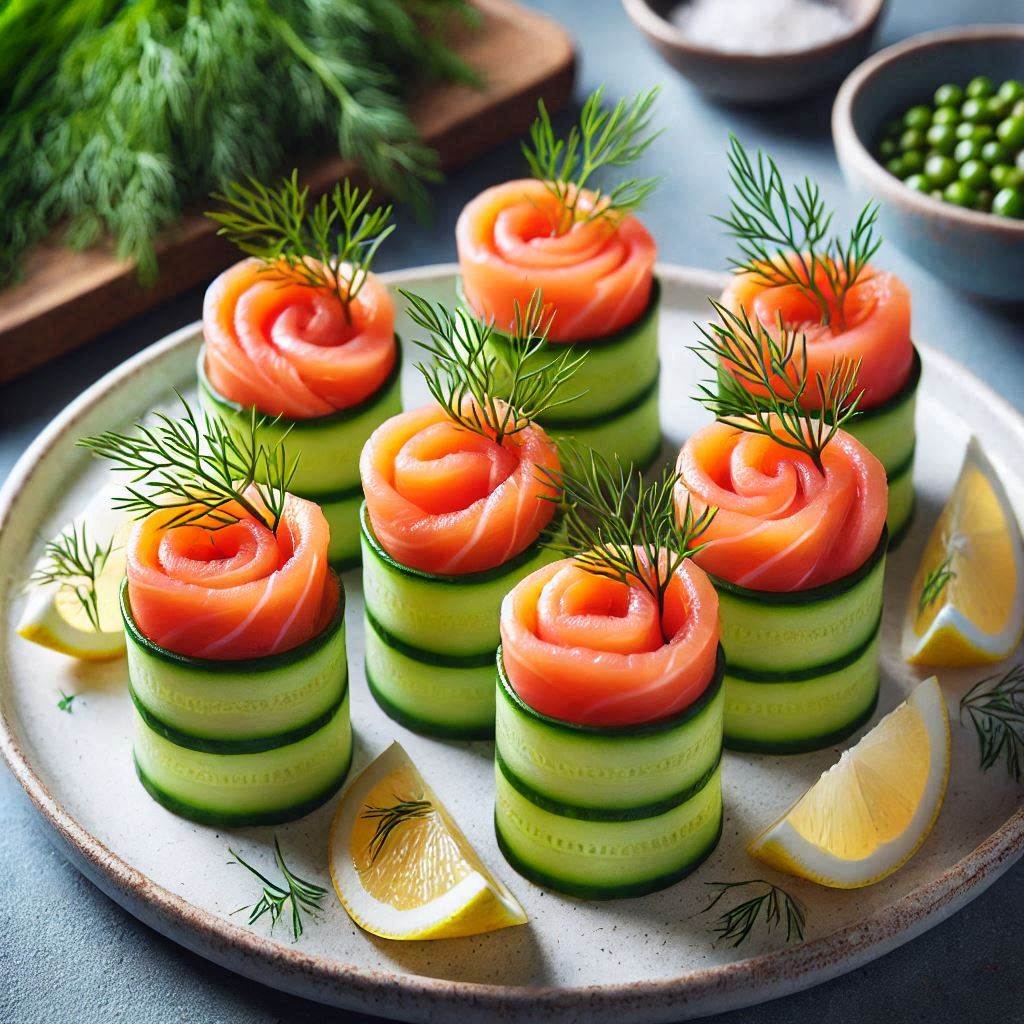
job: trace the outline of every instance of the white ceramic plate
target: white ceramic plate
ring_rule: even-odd
[[[491,826],[492,746],[433,741],[407,732],[380,713],[366,689],[362,668],[362,603],[358,573],[346,577],[354,724],[357,732],[356,771],[398,737],[487,861],[510,885],[530,915],[530,925],[476,938],[405,944],[379,941],[355,929],[333,898],[296,945],[282,926],[272,936],[264,919],[251,930],[236,910],[258,896],[252,877],[227,861],[229,843],[255,865],[269,865],[273,829],[219,831],[178,819],[151,801],[134,778],[130,758],[130,720],[124,662],[87,667],[19,640],[13,629],[22,602],[18,592],[45,538],[60,528],[108,478],[74,443],[82,435],[122,424],[167,401],[171,386],[192,387],[199,325],[183,329],[131,359],[90,388],[49,426],[17,465],[0,497],[0,747],[72,861],[106,893],[148,924],[198,953],[258,981],[328,1003],[410,1021],[533,1021],[642,1022],[697,1016],[776,997],[850,970],[924,931],[976,896],[1022,853],[1024,830],[1019,791],[1000,767],[981,775],[974,734],[957,723],[957,697],[981,672],[943,674],[953,721],[953,772],[946,802],[934,832],[911,862],[894,876],[866,890],[836,893],[794,880],[785,883],[807,906],[806,941],[787,947],[781,934],[756,932],[740,950],[713,942],[706,882],[764,877],[767,870],[745,854],[745,840],[785,808],[838,756],[835,749],[789,758],[725,755],[725,830],[718,851],[690,879],[650,897],[602,904],[575,901],[536,888],[511,871],[496,849]],[[918,515],[914,530],[890,561],[884,629],[883,684],[879,715],[901,701],[916,678],[898,659],[898,640],[909,580],[932,522],[953,484],[968,436],[975,432],[999,469],[1020,517],[1024,517],[1020,453],[1024,448],[1024,419],[961,367],[924,345],[924,376],[918,415]],[[667,455],[708,416],[690,399],[701,368],[685,347],[722,281],[710,273],[663,266],[661,405]],[[335,800],[315,814],[276,830],[293,869],[327,884],[325,841]],[[385,276],[388,282],[452,300],[455,267],[441,266]],[[422,402],[425,392],[408,358],[404,383],[406,405]],[[58,686],[81,694],[70,715],[56,709]]]

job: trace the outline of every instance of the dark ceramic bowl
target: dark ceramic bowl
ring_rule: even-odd
[[[881,233],[934,275],[965,291],[1000,300],[1024,301],[1024,222],[961,208],[908,188],[877,161],[873,154],[883,124],[918,102],[930,102],[936,86],[948,82],[965,84],[976,75],[989,75],[996,83],[1007,78],[1024,78],[1024,25],[970,27],[932,32],[911,38],[874,55],[852,72],[838,93],[832,115],[832,129],[838,159],[847,182],[856,193],[879,202]]]
[[[818,46],[776,54],[746,54],[714,49],[694,43],[669,21],[670,13],[681,4],[681,0],[622,0],[626,12],[664,59],[690,80],[697,89],[713,98],[736,104],[761,106],[791,101],[814,93],[838,81],[867,53],[886,0],[833,0],[849,14],[850,27],[847,33]]]

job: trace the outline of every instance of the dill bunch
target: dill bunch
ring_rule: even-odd
[[[60,223],[68,245],[87,248],[109,233],[118,257],[136,261],[144,281],[156,275],[155,235],[179,216],[185,204],[247,177],[266,178],[281,167],[288,152],[337,152],[358,162],[369,177],[398,198],[423,203],[426,183],[438,177],[436,154],[421,141],[405,107],[408,83],[433,78],[473,81],[472,73],[445,44],[444,29],[450,17],[470,14],[465,0],[87,0],[14,0],[0,9],[0,283],[16,276],[26,249]]]

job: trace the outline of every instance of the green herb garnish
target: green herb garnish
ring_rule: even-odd
[[[957,573],[951,569],[952,555],[950,555],[940,564],[927,573],[918,599],[918,615],[922,614],[937,601],[946,587],[952,579],[956,578]]]
[[[716,218],[738,242],[742,258],[729,260],[735,271],[754,274],[767,285],[794,285],[817,303],[823,325],[830,325],[834,306],[844,330],[844,299],[882,242],[873,234],[878,215],[877,203],[866,204],[846,239],[836,235],[829,237],[834,213],[826,209],[819,186],[807,177],[789,193],[775,160],[759,150],[753,161],[734,134],[730,135],[729,174],[734,191],[728,216]],[[824,278],[828,290],[822,289],[820,278]]]
[[[155,237],[191,203],[250,175],[265,181],[298,155],[341,153],[393,196],[423,204],[427,183],[440,177],[436,153],[423,143],[407,109],[413,84],[431,80],[478,80],[446,42],[453,19],[476,20],[476,11],[464,0],[283,0],[144,0],[19,0],[0,7],[0,282],[17,274],[26,248],[63,223],[68,243],[81,248],[113,235],[117,257],[134,260],[146,281],[156,277]]]
[[[760,887],[760,891],[720,915],[712,924],[712,929],[719,939],[730,942],[734,949],[747,939],[758,920],[763,920],[767,930],[771,931],[785,920],[786,942],[803,940],[805,923],[805,911],[801,902],[778,886],[762,879],[753,879],[737,882],[710,882],[704,883],[719,890],[702,912],[707,914],[729,893],[738,888]]]
[[[641,472],[589,449],[585,451],[571,443],[559,445],[563,466],[559,472],[542,468],[542,473],[558,490],[561,497],[549,499],[563,502],[565,509],[566,540],[551,542],[555,550],[572,557],[588,573],[624,583],[637,583],[652,596],[663,618],[665,595],[674,575],[684,561],[704,548],[698,541],[711,524],[717,510],[708,508],[698,515],[692,509],[689,495],[680,524],[675,511],[674,488],[680,476],[668,467],[652,483],[645,482]]]
[[[961,722],[966,711],[978,737],[981,771],[987,771],[1002,758],[1008,773],[1018,783],[1024,781],[1024,664],[1011,667],[1001,676],[992,676],[981,680],[965,693],[960,700]]]
[[[743,309],[738,314],[711,299],[720,321],[703,326],[696,324],[702,338],[691,350],[716,373],[715,380],[699,384],[696,398],[720,421],[741,430],[766,435],[783,447],[807,454],[819,471],[823,472],[822,454],[839,429],[857,413],[861,395],[856,389],[860,361],[840,360],[834,363],[828,376],[816,372],[813,384],[820,408],[814,412],[803,408],[803,401],[811,384],[808,378],[805,335],[778,324],[778,337],[773,336],[759,321],[752,321]]]
[[[416,342],[434,357],[431,365],[417,364],[433,398],[458,425],[501,443],[506,437],[520,432],[542,415],[581,396],[582,392],[566,395],[563,390],[587,356],[563,345],[559,354],[544,361],[540,354],[545,348],[552,315],[545,310],[540,291],[535,291],[524,311],[517,302],[507,353],[499,357],[489,344],[493,331],[493,321],[482,322],[460,307],[453,310],[441,303],[434,303],[403,289],[401,293],[409,303],[408,316],[429,337]]]
[[[85,522],[67,529],[58,537],[48,542],[44,549],[44,561],[31,575],[29,582],[36,585],[57,584],[73,592],[94,631],[101,632],[97,592],[96,588],[98,579],[113,549],[113,539],[104,545],[90,541]]]
[[[262,893],[258,901],[250,906],[240,907],[231,913],[237,913],[247,909],[251,910],[247,924],[252,925],[264,915],[269,915],[272,930],[290,903],[293,940],[297,941],[303,933],[302,913],[307,913],[312,917],[322,910],[321,903],[327,892],[325,888],[296,876],[286,864],[276,835],[274,839],[275,863],[284,878],[282,883],[272,881],[242,858],[235,850],[229,847],[229,851],[237,864],[243,867],[263,883]]]
[[[253,410],[245,433],[229,430],[218,418],[204,415],[201,423],[185,399],[177,393],[184,413],[178,418],[156,413],[154,426],[136,422],[134,435],[110,431],[78,441],[96,457],[111,460],[116,470],[133,474],[131,483],[143,486],[127,486],[127,495],[114,498],[113,506],[142,518],[160,509],[180,510],[165,524],[169,527],[192,525],[215,531],[240,520],[227,506],[236,502],[253,518],[275,533],[278,527],[298,461],[289,461],[281,440],[270,447],[258,439],[258,431],[269,421]],[[253,501],[246,492],[253,487],[260,501]]]
[[[57,708],[70,714],[73,712],[72,705],[78,694],[68,694],[62,689],[58,690],[60,698],[57,703]]]
[[[434,807],[430,801],[422,799],[401,799],[396,795],[394,804],[387,806],[367,806],[360,815],[364,819],[377,821],[376,830],[368,845],[368,851],[371,864],[377,860],[387,845],[395,830],[404,824],[414,820],[425,818],[434,812]]]
[[[373,206],[373,190],[361,191],[346,179],[310,207],[308,187],[300,187],[295,170],[274,189],[250,178],[247,184],[231,183],[223,193],[212,196],[229,207],[227,211],[206,213],[208,217],[220,225],[218,232],[247,254],[261,260],[268,275],[314,288],[326,289],[338,297],[351,324],[351,305],[364,285],[380,245],[394,230],[391,206]]]
[[[628,179],[603,190],[593,178],[606,168],[621,168],[636,162],[661,132],[650,132],[649,127],[655,101],[660,91],[657,86],[628,100],[619,100],[610,111],[603,104],[604,86],[590,94],[583,106],[578,125],[574,125],[565,139],[557,138],[544,102],[538,102],[538,116],[531,126],[529,143],[522,143],[522,150],[533,176],[542,181],[562,206],[563,216],[554,229],[557,234],[565,233],[574,223],[623,216],[641,206],[657,186],[659,178]],[[579,206],[584,188],[592,193],[592,206],[583,212]]]

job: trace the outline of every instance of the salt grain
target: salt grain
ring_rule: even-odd
[[[672,23],[694,43],[721,51],[740,53],[765,54],[797,51],[825,43],[847,33],[851,26],[850,20],[836,4],[819,2],[815,0],[690,0],[675,8],[671,17]]]

